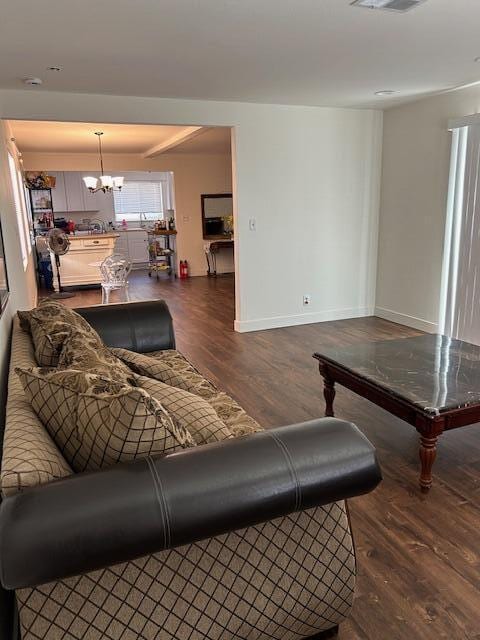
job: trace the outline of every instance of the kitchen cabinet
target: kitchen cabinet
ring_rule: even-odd
[[[144,231],[132,231],[128,232],[127,231],[128,239],[129,254],[133,264],[137,264],[141,263],[144,264],[148,262],[148,242],[147,233]]]
[[[84,199],[85,211],[96,212],[97,215],[87,217],[97,217],[102,219],[107,222],[115,220],[114,207],[114,198],[112,193],[103,193],[103,191],[92,193],[87,190],[83,182],[83,177],[86,176],[100,177],[100,172],[81,172],[79,175],[84,192]]]
[[[149,262],[148,243],[147,231],[139,229],[133,229],[135,230],[119,231],[119,236],[115,248],[115,252],[128,256],[132,262],[133,268],[139,268],[143,267]]]
[[[83,175],[98,175],[98,173],[92,172],[50,172],[48,173],[56,178],[56,184],[52,191],[52,199],[54,211],[57,214],[87,212],[91,213],[100,211],[104,212],[103,218],[107,220],[114,220],[113,205],[113,195],[100,192],[93,194],[89,193],[84,184],[83,179]]]
[[[127,257],[129,256],[128,239],[128,233],[119,231],[118,234],[119,236],[116,242],[115,247],[115,252],[123,255]]]
[[[75,236],[70,236],[70,247],[68,252],[60,257],[60,268],[61,282],[63,286],[71,286],[93,284],[101,284],[101,274],[99,265],[105,258],[114,253],[115,242],[117,238],[117,234],[99,234],[97,235]],[[55,261],[55,256],[51,253],[51,260],[54,277],[54,285],[56,290],[58,290]]]
[[[56,182],[55,187],[51,189],[52,199],[52,203],[54,212],[58,212],[67,211],[67,203],[66,198],[65,185],[64,172],[47,172],[52,176],[56,177]]]
[[[80,172],[64,172],[64,178],[66,197],[67,211],[72,212],[78,211],[78,212],[86,210],[84,195],[87,190],[83,183]]]

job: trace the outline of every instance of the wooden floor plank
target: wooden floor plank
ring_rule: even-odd
[[[374,493],[350,501],[351,516],[358,552],[358,584],[352,616],[340,629],[339,640],[480,640],[480,428],[476,425],[445,434],[440,441],[438,458],[434,468],[434,487],[426,497],[418,491],[418,439],[413,428],[347,390],[338,388],[335,406],[337,416],[354,421],[376,446],[385,479]],[[323,345],[344,345],[418,335],[418,331],[376,318],[346,320],[242,334],[233,332],[234,306],[233,277],[197,278],[179,281],[149,279],[143,271],[131,275],[132,299],[165,298],[174,318],[178,346],[207,376],[239,400],[244,407],[266,427],[312,419],[323,414],[320,376],[311,354]],[[99,290],[85,290],[67,302],[71,307],[101,303]]]

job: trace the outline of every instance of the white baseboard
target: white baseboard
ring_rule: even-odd
[[[206,277],[208,276],[207,271],[206,269],[202,270],[189,270],[189,277]],[[229,274],[233,275],[235,273],[232,271],[227,271],[223,272],[221,271],[217,271],[217,276],[221,276]],[[215,276],[210,276],[213,277]]]
[[[325,311],[286,316],[278,316],[241,321],[235,320],[234,327],[235,331],[242,333],[277,328],[330,321],[369,316],[373,315],[373,308],[364,308],[337,309]]]
[[[400,313],[392,310],[380,307],[375,307],[374,311],[374,315],[379,317],[396,323],[405,325],[423,331],[430,333],[438,333],[438,324],[419,318],[405,314]]]

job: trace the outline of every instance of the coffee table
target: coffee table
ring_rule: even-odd
[[[341,348],[326,347],[313,355],[319,362],[319,368],[324,382],[325,416],[334,416],[335,383],[340,384],[414,426],[420,435],[420,447],[419,452],[421,464],[420,487],[423,492],[428,492],[432,485],[432,468],[435,461],[438,437],[445,431],[480,422],[480,347],[440,335],[428,334],[416,337],[365,343]]]

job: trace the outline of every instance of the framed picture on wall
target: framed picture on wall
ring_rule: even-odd
[[[2,234],[1,221],[0,222],[0,315],[2,314],[5,308],[9,295],[9,290],[7,272],[4,251],[3,238]]]

